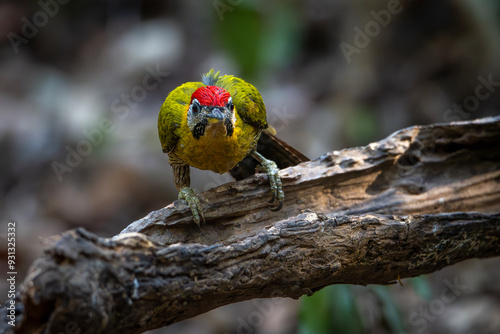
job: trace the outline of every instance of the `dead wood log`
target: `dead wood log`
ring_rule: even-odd
[[[136,333],[174,323],[220,306],[253,298],[282,296],[296,298],[335,283],[364,284],[388,284],[398,279],[429,273],[462,260],[500,255],[500,117],[460,123],[414,127],[402,130],[381,141],[364,147],[332,152],[316,159],[281,171],[287,200],[281,212],[268,211],[266,202],[269,192],[265,176],[259,175],[239,182],[229,183],[202,193],[200,198],[206,211],[207,223],[199,228],[191,222],[188,209],[184,204],[176,202],[133,223],[112,239],[99,238],[81,228],[63,233],[32,266],[16,297],[17,317],[16,333],[57,333],[70,331],[84,333]],[[9,329],[8,324],[0,322],[0,331]],[[0,313],[3,322],[7,311],[3,306]]]

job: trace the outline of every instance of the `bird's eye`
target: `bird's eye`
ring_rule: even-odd
[[[231,111],[235,110],[234,109],[234,103],[233,105],[232,99],[230,96],[227,103],[227,108]]]
[[[201,107],[198,100],[197,99],[193,99],[191,106],[191,108],[192,112],[196,114],[197,113],[201,110]]]

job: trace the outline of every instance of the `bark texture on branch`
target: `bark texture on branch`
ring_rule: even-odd
[[[252,298],[281,296],[296,298],[335,283],[364,284],[388,284],[400,278],[420,275],[469,258],[500,256],[500,117],[469,122],[409,128],[400,131],[381,141],[364,147],[332,152],[312,161],[281,171],[287,200],[281,212],[271,212],[266,205],[269,191],[265,176],[259,175],[243,181],[225,184],[200,195],[208,223],[199,228],[192,222],[186,205],[176,202],[132,224],[112,239],[99,238],[83,229],[69,231],[60,236],[33,265],[17,297],[17,333],[44,332],[137,333],[183,320],[217,307]],[[4,322],[6,311],[3,307],[0,312]],[[7,324],[0,324],[0,329],[8,328]]]
[[[175,202],[163,209],[154,212],[128,226],[122,233],[131,232],[144,233],[160,244],[169,244],[177,242],[195,242],[205,244],[221,242],[230,242],[235,238],[253,235],[274,222],[293,216],[306,209],[332,215],[345,215],[373,213],[384,214],[424,214],[450,212],[500,212],[500,116],[468,122],[426,126],[417,126],[401,130],[383,140],[362,147],[330,152],[312,161],[282,170],[281,175],[285,193],[285,202],[282,210],[277,212],[269,211],[267,200],[271,197],[265,174],[261,174],[243,181],[228,183],[200,194],[199,198],[204,208],[207,224],[202,227],[202,233],[192,221],[189,209],[184,203]]]

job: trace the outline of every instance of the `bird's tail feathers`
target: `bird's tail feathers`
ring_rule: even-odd
[[[297,150],[267,131],[267,128],[261,135],[257,144],[257,151],[267,158],[275,162],[280,170],[281,169],[296,165],[302,162],[309,161],[307,157]],[[240,180],[255,174],[257,164],[259,163],[250,155],[249,155],[228,172],[237,180]]]

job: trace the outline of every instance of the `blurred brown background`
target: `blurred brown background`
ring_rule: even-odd
[[[361,145],[384,138],[395,130],[417,124],[464,120],[500,114],[500,2],[491,0],[353,1],[245,1],[241,0],[185,1],[82,1],[74,0],[0,1],[0,211],[2,272],[6,272],[6,226],[9,221],[17,222],[16,280],[20,284],[31,262],[43,253],[43,239],[79,225],[101,236],[113,236],[131,222],[177,199],[167,156],[161,152],[156,126],[158,112],[168,92],[185,81],[199,81],[200,74],[212,68],[244,78],[258,88],[267,104],[268,120],[278,131],[278,136],[313,159],[328,151]],[[154,332],[161,333],[325,333],[333,332],[412,333],[500,333],[500,291],[498,259],[465,262],[424,278],[405,280],[404,287],[331,287],[300,301],[251,302],[228,306],[197,318]],[[200,192],[231,180],[230,176],[194,171],[192,185]],[[467,288],[459,291],[452,303],[444,303],[439,295],[454,279]],[[6,299],[6,280],[0,280],[0,303]]]

